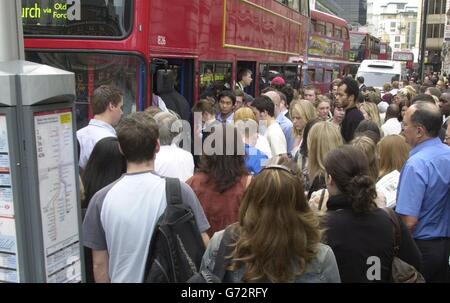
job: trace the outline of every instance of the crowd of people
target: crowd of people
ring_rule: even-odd
[[[103,86],[95,90],[92,105],[94,117],[87,126],[77,132],[80,153],[81,183],[83,187],[83,244],[88,252],[86,266],[89,282],[142,282],[148,248],[155,225],[166,206],[165,177],[178,178],[181,182],[183,203],[192,209],[206,248],[201,267],[212,270],[225,228],[234,223],[237,236],[233,244],[225,281],[232,282],[391,282],[391,265],[396,254],[394,225],[384,208],[394,209],[399,219],[401,235],[398,256],[421,272],[427,282],[450,282],[450,107],[450,91],[427,78],[420,87],[414,81],[386,83],[382,91],[364,85],[364,79],[347,77],[333,81],[328,92],[324,93],[309,85],[298,91],[292,88],[279,76],[254,99],[243,90],[252,82],[250,71],[245,71],[235,91],[227,90],[196,103],[192,109],[194,118],[191,145],[182,140],[183,124],[177,113],[152,106],[145,111],[121,118],[122,93],[113,87]],[[379,259],[379,274],[374,278],[368,274],[369,262],[374,257]]]

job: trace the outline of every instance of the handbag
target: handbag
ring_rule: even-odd
[[[400,248],[401,238],[401,233],[399,220],[397,216],[394,211],[390,208],[384,208],[391,220],[394,225],[394,255],[392,263],[391,272],[391,279],[393,283],[425,283],[425,280],[421,273],[412,265],[400,259],[398,256]]]

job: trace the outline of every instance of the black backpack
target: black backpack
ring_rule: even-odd
[[[205,249],[204,243],[194,217],[192,210],[187,206],[182,203],[180,180],[172,178],[166,178],[166,189],[167,207],[159,219],[151,239],[149,247],[149,251],[146,263],[144,278],[144,283],[174,283],[185,282],[191,277],[198,272]]]

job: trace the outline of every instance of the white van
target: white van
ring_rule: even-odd
[[[364,84],[368,87],[374,87],[382,90],[383,85],[386,83],[391,83],[393,77],[397,77],[398,81],[405,79],[406,75],[405,68],[402,68],[402,62],[397,61],[379,60],[365,60],[361,62],[361,63],[356,75],[357,77],[362,76],[364,79]]]

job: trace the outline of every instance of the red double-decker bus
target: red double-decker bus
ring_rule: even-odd
[[[368,33],[357,32],[351,31],[350,36],[351,52],[349,60],[353,62],[361,62],[366,59],[379,59],[380,51],[380,39],[373,36]]]
[[[349,63],[348,58],[350,49],[350,45],[348,25],[346,21],[336,16],[319,11],[311,10],[311,21],[308,52],[308,61],[305,67],[306,71],[304,78],[305,84],[312,84],[324,93],[328,92],[331,82],[343,74],[347,73],[346,68]]]
[[[380,42],[380,53],[378,59],[381,60],[391,60],[392,58],[392,49],[388,42]]]
[[[94,89],[103,84],[114,84],[123,90],[125,102],[124,109],[125,113],[144,109],[152,103],[152,92],[159,93],[165,89],[164,76],[169,72],[176,75],[175,88],[192,105],[201,97],[221,90],[234,88],[238,71],[246,67],[252,71],[254,80],[248,92],[252,95],[257,95],[273,76],[281,74],[294,86],[299,86],[300,64],[305,60],[308,40],[309,7],[308,0],[169,0],[22,0],[26,55],[26,59],[75,72],[77,94],[76,107],[78,128],[86,125],[90,117],[89,105]]]
[[[393,53],[392,60],[397,61],[401,61],[406,63],[406,69],[412,72],[414,68],[414,56],[413,52],[407,51],[396,51]]]

